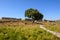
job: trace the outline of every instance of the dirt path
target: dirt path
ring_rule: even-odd
[[[44,27],[42,26],[44,25],[40,25],[40,28],[47,31],[47,32],[51,33],[56,36],[60,38],[60,33],[59,33],[52,31],[49,30]]]

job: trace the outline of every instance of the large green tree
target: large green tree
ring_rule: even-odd
[[[42,20],[43,19],[43,15],[36,9],[31,8],[26,10],[25,11],[25,17],[32,18],[34,20],[32,21],[38,20]]]

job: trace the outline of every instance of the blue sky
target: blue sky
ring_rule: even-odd
[[[23,18],[24,19],[25,18],[24,15],[25,10],[31,8],[38,9],[40,13],[41,12],[44,16],[44,19],[53,20],[60,19],[60,0],[0,0],[0,18],[3,17],[11,17],[16,18],[14,17],[19,18]]]

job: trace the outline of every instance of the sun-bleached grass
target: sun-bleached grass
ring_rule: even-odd
[[[25,22],[19,22],[15,23],[14,24],[18,24],[17,25],[13,25],[13,24],[12,22],[12,24],[11,26],[9,22],[9,24],[7,23],[8,26],[4,25],[6,26],[0,26],[0,40],[60,40],[60,39],[53,35],[39,28],[39,24],[34,23],[26,22],[28,24],[25,24]]]
[[[44,27],[48,29],[53,31],[58,32],[60,33],[60,23],[55,22],[53,23],[44,23]]]

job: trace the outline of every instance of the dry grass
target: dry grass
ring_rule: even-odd
[[[1,27],[0,25],[0,40],[60,40],[60,39],[53,35],[39,28],[39,24],[34,23],[34,25],[32,22],[26,21],[28,22],[22,21],[18,21],[20,22],[16,22],[12,23],[14,22],[4,23],[5,26]],[[28,24],[25,24],[26,23]],[[8,26],[7,27],[7,25],[8,25]],[[9,25],[10,25],[10,26],[9,27]],[[14,25],[15,25],[15,26],[14,27]]]
[[[49,22],[44,22],[44,25],[47,29],[58,32],[60,33],[60,23],[56,22],[51,22],[53,23]]]

